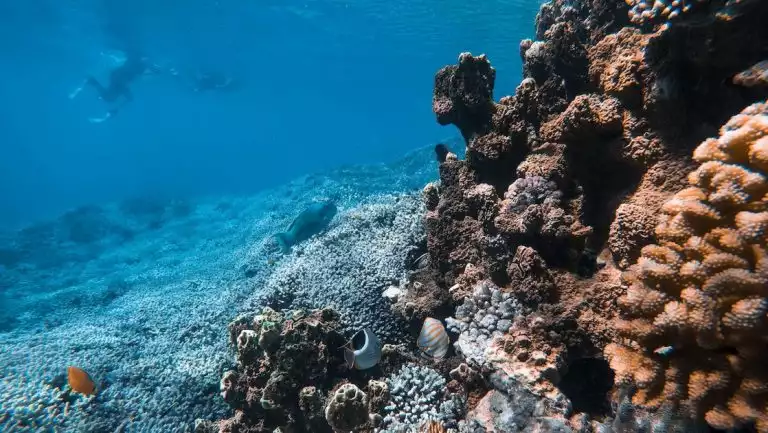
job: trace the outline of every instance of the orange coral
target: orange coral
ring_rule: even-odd
[[[637,262],[623,277],[629,288],[620,300],[623,316],[616,327],[624,342],[606,346],[605,354],[616,374],[617,384],[635,384],[640,389],[633,398],[633,403],[656,410],[666,401],[674,402],[693,419],[703,419],[713,427],[726,430],[753,423],[759,432],[768,432],[768,374],[762,364],[768,359],[768,166],[768,103],[759,103],[746,108],[723,126],[719,137],[706,140],[694,151],[694,159],[702,164],[689,175],[689,186],[663,205],[661,220],[656,229],[659,244],[646,246]]]

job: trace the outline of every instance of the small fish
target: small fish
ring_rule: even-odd
[[[429,317],[424,320],[423,326],[417,340],[417,345],[423,354],[434,359],[440,359],[444,357],[448,350],[450,341],[443,324],[439,320]]]
[[[68,382],[71,389],[76,392],[86,395],[92,395],[96,393],[95,384],[88,374],[88,373],[78,367],[70,366],[68,368]]]
[[[381,352],[382,346],[380,341],[376,335],[369,329],[365,328],[354,335],[344,347],[344,358],[349,368],[355,368],[359,370],[363,370],[371,368],[378,364],[381,357]]]
[[[442,163],[446,161],[447,160],[447,156],[450,152],[450,151],[446,145],[442,143],[438,143],[434,148],[436,157],[438,163]]]
[[[671,355],[674,351],[674,347],[672,346],[665,346],[657,348],[653,352],[662,356],[667,356]]]

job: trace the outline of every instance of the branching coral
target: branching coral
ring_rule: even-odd
[[[421,425],[427,423],[431,420],[440,422],[447,426],[454,426],[463,409],[463,404],[458,396],[446,393],[445,387],[446,381],[438,372],[430,368],[413,364],[406,364],[398,372],[387,380],[390,391],[391,398],[390,402],[384,409],[387,414],[384,418],[382,432],[416,432]]]
[[[332,305],[342,316],[342,325],[347,333],[353,333],[365,327],[369,327],[386,342],[404,342],[406,338],[401,321],[391,313],[388,301],[381,296],[382,288],[406,279],[406,259],[408,252],[422,241],[424,234],[421,218],[423,209],[420,199],[415,195],[381,196],[351,211],[340,213],[338,223],[321,237],[309,240],[296,248],[293,254],[282,259],[267,279],[261,292],[270,294],[281,301],[269,303],[283,308],[320,308]]]
[[[768,102],[751,105],[724,125],[718,138],[706,139],[694,152],[694,159],[702,164],[689,175],[690,187],[681,191],[663,205],[661,222],[655,230],[659,243],[644,247],[640,258],[624,277],[630,288],[620,302],[626,319],[618,323],[618,331],[629,340],[626,345],[610,344],[605,351],[619,383],[632,383],[640,388],[633,398],[635,404],[657,409],[665,401],[675,402],[693,419],[704,419],[714,428],[729,429],[755,422],[758,431],[768,432],[768,376],[763,365],[768,356],[768,248]]]

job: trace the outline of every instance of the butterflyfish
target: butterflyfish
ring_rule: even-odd
[[[355,368],[359,370],[363,370],[371,368],[378,364],[381,358],[381,352],[382,346],[380,340],[370,329],[366,328],[357,332],[344,347],[344,358],[349,368]]]
[[[423,326],[417,340],[417,345],[424,355],[436,359],[440,359],[444,357],[448,350],[450,342],[449,338],[443,325],[439,320],[429,317],[424,320]]]

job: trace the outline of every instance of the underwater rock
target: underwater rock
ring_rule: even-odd
[[[315,386],[308,386],[301,389],[299,393],[299,406],[303,415],[304,424],[309,431],[322,431],[327,429],[327,422],[325,419],[324,409],[325,397]]]
[[[456,124],[466,140],[473,134],[484,131],[489,127],[493,108],[492,95],[495,79],[495,71],[483,54],[476,57],[468,53],[460,53],[458,65],[444,68],[435,76],[435,90],[433,98],[433,111],[437,114],[438,122],[443,125]]]
[[[385,381],[370,380],[367,388],[368,392],[369,410],[370,413],[378,413],[383,411],[384,407],[390,399],[389,387]]]
[[[439,286],[435,281],[436,276],[433,270],[427,268],[416,271],[409,276],[409,280],[397,301],[392,307],[393,311],[412,323],[420,322],[425,318],[436,313],[440,309],[446,306],[449,301],[448,293]]]

